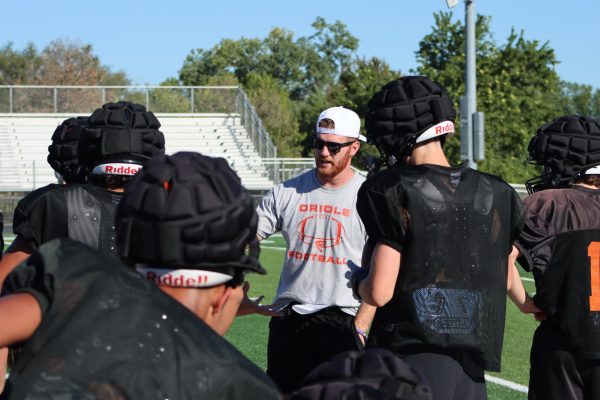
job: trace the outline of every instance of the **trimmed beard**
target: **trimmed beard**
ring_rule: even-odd
[[[326,164],[329,166],[326,168],[321,167],[317,162],[317,171],[320,176],[324,178],[330,179],[334,178],[339,174],[350,164],[352,156],[350,150],[347,150],[341,158],[337,160],[335,157],[328,157],[322,160],[331,162],[331,164]],[[317,161],[321,158],[317,156]]]

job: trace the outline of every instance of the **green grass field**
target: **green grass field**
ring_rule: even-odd
[[[537,325],[532,316],[521,314],[515,306],[508,300],[502,364],[502,372],[497,374],[489,374],[507,381],[526,386],[528,382],[529,372],[529,354],[533,332]],[[248,357],[261,367],[266,369],[266,354],[269,318],[256,315],[237,318],[226,337]],[[263,303],[268,304],[272,299],[276,289],[284,255],[283,246],[283,239],[279,236],[275,236],[261,243],[261,261],[268,273],[265,277],[252,274],[247,277],[251,285],[249,295],[253,297],[264,295]],[[519,400],[528,398],[526,393],[500,385],[488,382],[488,399],[493,400]],[[536,290],[532,281],[524,281],[526,289],[531,293]],[[521,276],[530,279],[530,275],[521,270]]]

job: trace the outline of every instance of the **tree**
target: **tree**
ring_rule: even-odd
[[[238,40],[224,39],[210,50],[196,49],[187,56],[179,75],[180,81],[185,85],[204,85],[213,77],[232,75],[247,91],[258,113],[279,149],[279,155],[291,156],[310,155],[310,138],[314,133],[314,126],[317,115],[325,108],[335,105],[341,105],[357,110],[362,117],[366,111],[366,100],[383,84],[399,75],[382,60],[374,58],[368,60],[357,57],[358,39],[349,32],[344,24],[338,21],[331,24],[319,16],[313,23],[314,32],[310,36],[295,38],[293,32],[276,27],[263,39],[252,39],[242,38]]]
[[[75,85],[80,86],[109,85],[129,85],[129,80],[123,71],[112,72],[110,68],[101,64],[99,57],[93,54],[92,45],[64,40],[55,40],[40,52],[31,43],[22,51],[14,50],[10,42],[0,49],[0,83],[4,85]],[[87,112],[98,107],[102,101],[100,91],[93,89],[69,89],[58,93],[57,111]],[[52,89],[46,88],[29,88],[15,91],[13,101],[13,111],[25,112],[32,111],[54,111],[54,103]],[[5,98],[8,94],[3,92],[0,96]],[[1,98],[1,104],[5,105],[5,99]]]
[[[13,44],[9,42],[4,47],[0,48],[0,85],[17,85],[29,83],[30,79],[38,68],[41,61],[37,53],[37,50],[31,42],[21,51],[13,49]]]
[[[600,89],[593,89],[592,86],[568,82],[562,82],[562,93],[563,97],[562,101],[564,114],[578,114],[600,118]]]
[[[282,28],[273,28],[266,38],[242,38],[238,40],[224,39],[211,49],[207,50],[200,49],[192,50],[184,61],[179,77],[183,85],[203,85],[210,77],[230,73],[234,75],[243,86],[247,83],[248,75],[252,72],[270,76],[278,80],[289,91],[291,100],[304,100],[315,91],[326,91],[329,85],[334,84],[343,70],[349,66],[353,59],[353,52],[358,48],[358,40],[348,32],[345,25],[338,21],[330,25],[320,16],[312,25],[316,32],[310,36],[295,39],[293,33]]]
[[[279,157],[292,157],[296,156],[301,152],[304,137],[299,131],[299,126],[295,110],[296,105],[289,98],[288,92],[277,79],[269,75],[256,73],[249,73],[247,81],[246,88],[249,97],[257,112],[261,118],[265,127],[267,127],[272,140],[277,144]]]
[[[494,173],[511,182],[522,182],[535,174],[536,167],[525,165],[528,143],[538,127],[561,114],[560,100],[561,96],[560,80],[555,70],[557,62],[554,52],[547,43],[541,44],[535,40],[527,40],[523,32],[517,33],[513,30],[509,35],[505,44],[499,45],[492,38],[489,27],[490,18],[478,16],[476,24],[477,38],[477,94],[478,110],[485,112],[486,131],[485,160],[478,163],[480,169]],[[441,12],[434,15],[435,22],[432,33],[426,35],[420,43],[417,53],[418,73],[428,76],[445,86],[454,99],[458,111],[458,98],[464,94],[464,29],[461,23],[452,21],[452,13]],[[447,148],[453,162],[459,161],[460,134],[448,139]]]

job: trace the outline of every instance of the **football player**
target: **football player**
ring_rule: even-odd
[[[114,215],[116,207],[121,198],[124,185],[141,167],[143,163],[156,154],[164,153],[164,136],[159,130],[160,124],[153,114],[140,105],[128,102],[106,103],[92,114],[81,130],[78,151],[79,163],[85,167],[88,183],[65,185],[52,184],[34,191],[20,201],[14,211],[13,228],[16,238],[6,252],[0,264],[0,284],[5,276],[19,263],[25,259],[42,244],[55,238],[66,237],[82,242],[117,257],[114,229]],[[64,172],[68,172],[67,179],[73,175],[78,176],[82,173],[80,166],[55,163]],[[53,161],[57,160],[51,145],[50,151]],[[61,146],[64,157],[67,153],[65,146]],[[69,155],[73,149],[69,146]]]
[[[366,120],[367,136],[381,154],[381,160],[388,168],[372,174],[359,190],[357,207],[373,246],[369,274],[363,281],[357,275],[355,287],[365,303],[378,307],[366,346],[387,348],[402,356],[427,379],[435,399],[486,399],[484,370],[499,371],[502,346],[507,289],[522,311],[533,311],[514,265],[509,265],[514,240],[521,229],[523,215],[521,201],[513,188],[498,177],[471,169],[465,165],[451,166],[444,153],[443,146],[446,136],[454,132],[455,111],[450,97],[441,85],[423,76],[406,76],[388,83],[370,99]]]
[[[529,398],[538,400],[567,399],[600,399],[600,121],[590,117],[570,115],[560,117],[540,127],[530,142],[528,149],[530,161],[543,167],[541,176],[527,182],[528,189],[532,194],[524,200],[526,211],[525,226],[516,243],[519,253],[520,264],[534,275],[536,285],[535,304],[546,315],[534,334],[531,356]]]
[[[272,381],[259,369],[221,337],[229,327],[244,295],[242,285],[247,272],[265,273],[258,261],[257,218],[251,196],[241,185],[239,179],[224,159],[216,159],[193,153],[179,153],[173,156],[157,155],[129,184],[117,211],[116,236],[122,262],[105,253],[79,242],[64,238],[45,243],[9,275],[3,287],[7,294],[0,299],[0,346],[22,343],[22,350],[16,360],[2,398],[93,399],[280,399],[281,395]]]

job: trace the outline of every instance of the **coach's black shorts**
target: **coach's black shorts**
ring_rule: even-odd
[[[272,317],[269,327],[268,356],[267,374],[271,377],[284,393],[290,393],[297,389],[302,379],[317,365],[328,360],[335,355],[348,350],[360,350],[364,347],[355,330],[354,323],[354,316],[348,314],[335,307],[330,307],[315,313],[304,315],[292,311],[283,317]]]

